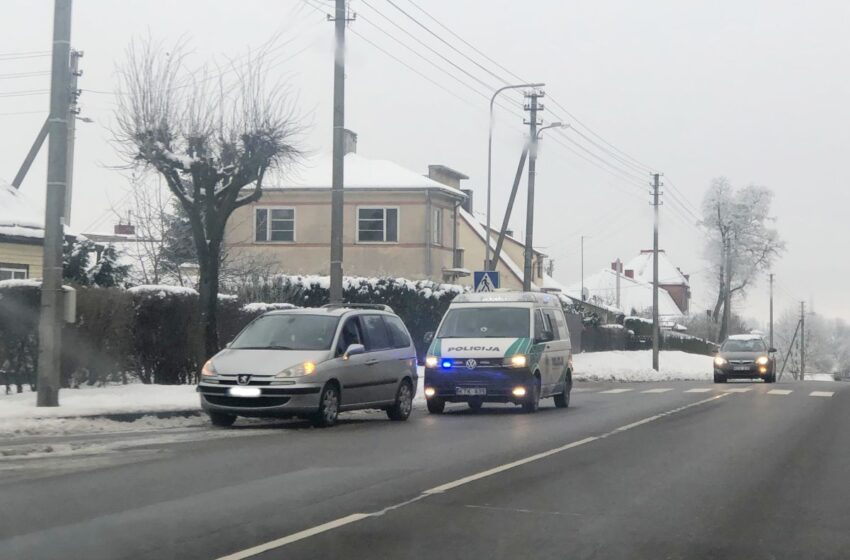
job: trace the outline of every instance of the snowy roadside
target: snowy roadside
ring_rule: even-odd
[[[652,370],[652,351],[609,351],[574,354],[574,380],[583,381],[649,382],[656,381],[689,380],[705,381],[713,378],[713,357],[676,351],[661,351],[659,358],[660,372]]]

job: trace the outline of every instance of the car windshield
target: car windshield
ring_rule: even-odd
[[[275,349],[298,350],[325,350],[330,349],[339,318],[330,316],[291,314],[280,314],[261,317],[249,325],[232,343],[230,347],[234,349]]]
[[[438,338],[517,338],[529,336],[529,310],[525,308],[506,308],[482,307],[480,308],[469,308],[453,309],[448,312],[438,334]]]
[[[722,345],[721,352],[762,352],[766,351],[765,343],[759,339],[729,339]]]

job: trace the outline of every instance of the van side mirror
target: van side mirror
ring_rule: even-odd
[[[364,345],[360,344],[350,344],[343,355],[343,359],[346,360],[353,356],[365,353],[365,349]]]
[[[423,341],[425,344],[429,344],[433,341],[434,337],[434,332],[432,331],[428,331],[430,332],[426,332],[423,336]]]
[[[548,342],[554,340],[554,335],[552,331],[548,330],[543,330],[545,331],[541,331],[537,337],[537,342],[543,343]]]

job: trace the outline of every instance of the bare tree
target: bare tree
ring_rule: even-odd
[[[233,210],[261,199],[264,178],[269,172],[298,158],[301,153],[294,140],[301,130],[286,99],[285,88],[267,88],[264,80],[265,70],[261,56],[245,65],[230,67],[239,79],[235,85],[225,84],[220,73],[214,81],[202,70],[193,71],[188,67],[184,45],[179,44],[167,53],[148,39],[128,46],[126,64],[119,70],[121,87],[116,118],[116,138],[130,161],[159,173],[188,216],[198,260],[201,349],[204,359],[219,350],[216,309],[225,225]]]
[[[169,205],[170,195],[166,195],[158,184],[138,178],[135,173],[130,177],[132,201],[132,206],[128,216],[123,215],[118,210],[112,209],[119,221],[125,218],[134,226],[134,239],[122,244],[123,257],[132,262],[129,279],[132,283],[143,284],[158,284],[163,281],[166,272],[162,255],[162,247],[169,221]]]
[[[747,290],[760,275],[771,267],[776,258],[784,251],[785,245],[774,228],[770,227],[775,220],[770,214],[773,193],[769,189],[753,185],[736,190],[725,176],[714,179],[704,197],[702,205],[703,218],[701,223],[710,233],[706,246],[706,253],[712,264],[717,283],[717,298],[712,314],[712,320],[721,323],[718,340],[722,341],[729,333],[732,299],[745,297]]]

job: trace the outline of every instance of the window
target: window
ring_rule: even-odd
[[[547,319],[543,314],[541,310],[537,309],[534,314],[534,335],[535,339],[539,339],[544,331],[550,330]]]
[[[545,317],[549,326],[549,330],[551,331],[553,336],[553,340],[557,340],[561,339],[560,331],[560,327],[555,310],[546,309],[544,312]]]
[[[441,208],[432,208],[431,240],[434,245],[442,245],[443,237],[442,225],[443,209]]]
[[[363,344],[363,339],[358,318],[354,317],[347,320],[340,332],[339,339],[337,345],[337,355],[341,355],[353,344]]]
[[[0,280],[17,279],[27,279],[29,275],[29,269],[28,265],[10,264],[0,263]]]
[[[398,208],[357,208],[358,218],[357,241],[360,243],[398,242]]]
[[[260,242],[295,242],[295,208],[257,208],[255,218],[255,241]]]
[[[361,317],[366,333],[366,349],[369,351],[384,350],[392,347],[389,336],[383,320],[380,315],[366,315]]]
[[[402,321],[397,317],[387,316],[383,316],[384,321],[390,336],[390,340],[394,348],[406,348],[410,346],[410,338]]]
[[[231,348],[238,349],[270,349],[293,350],[325,350],[330,349],[338,321],[336,317],[296,314],[272,314],[258,318],[242,331],[231,344]]]
[[[505,308],[495,307],[488,307],[472,308],[454,308],[448,311],[438,334],[438,338],[512,338],[529,337],[529,312],[527,308],[521,308],[509,307]]]

